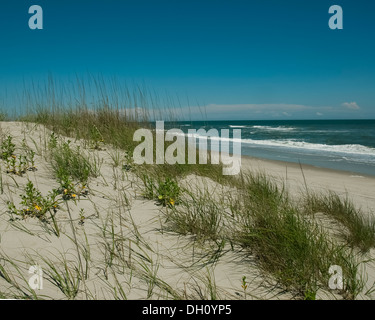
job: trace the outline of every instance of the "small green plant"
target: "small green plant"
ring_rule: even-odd
[[[23,217],[21,218],[33,217],[37,218],[41,220],[46,220],[46,212],[51,212],[56,213],[57,209],[59,205],[56,199],[57,194],[56,190],[52,190],[46,197],[43,197],[39,190],[35,188],[32,182],[29,180],[25,188],[25,193],[21,195],[21,200],[20,204],[24,207],[22,209],[18,210],[13,202],[8,202],[8,208],[11,213]]]
[[[243,290],[244,294],[244,298],[246,301],[247,295],[247,289],[248,285],[246,280],[246,276],[243,276],[242,278],[242,282],[241,286]]]
[[[27,157],[22,155],[19,155],[18,158],[18,165],[17,167],[18,171],[17,173],[18,175],[22,175],[27,172],[26,171],[28,168],[28,164]]]
[[[36,218],[45,223],[49,223],[48,218],[48,214],[52,221],[54,227],[53,231],[59,238],[60,233],[55,216],[59,207],[59,203],[57,199],[58,194],[57,190],[54,189],[48,193],[47,197],[43,197],[39,190],[34,187],[33,183],[29,180],[25,188],[25,192],[21,196],[21,202],[22,208],[18,210],[13,202],[8,202],[8,208],[10,213],[23,219],[30,217],[32,218]],[[14,219],[12,216],[12,221]]]
[[[2,141],[1,148],[1,156],[3,160],[7,159],[13,155],[14,155],[15,149],[15,145],[12,140],[12,138],[9,134],[6,139]]]
[[[67,176],[64,176],[60,181],[60,186],[57,190],[57,193],[61,195],[63,200],[75,200],[79,197],[82,196],[86,196],[88,195],[88,191],[85,184],[74,184],[72,180]]]
[[[25,171],[36,171],[35,162],[35,152],[28,147],[25,142],[25,139],[23,139],[22,144],[23,149],[25,150],[26,154],[22,154],[17,156],[14,154],[15,150],[15,145],[12,141],[12,137],[8,135],[7,139],[3,140],[1,147],[1,157],[5,162],[6,172],[21,176],[27,172]]]
[[[153,178],[146,175],[143,175],[142,180],[144,185],[144,189],[143,196],[148,199],[152,200],[153,199],[157,201],[160,205],[172,207],[178,204],[180,193],[180,188],[175,180],[168,177],[163,180],[160,179],[159,178],[157,184]]]
[[[164,182],[159,182],[159,185],[156,191],[157,191],[157,201],[164,206],[174,206],[178,203],[178,199],[180,194],[180,189],[176,181],[169,178],[166,178]]]
[[[12,156],[5,158],[7,171],[5,172],[10,173],[15,173],[17,172],[16,167],[16,161],[17,157],[14,155],[10,155]]]
[[[84,213],[84,209],[82,208],[81,207],[79,214],[80,216],[79,225],[83,226],[85,222],[86,217],[85,217]]]
[[[48,148],[51,150],[55,149],[57,146],[57,137],[53,131],[50,136],[50,138],[48,144]]]
[[[35,165],[35,152],[31,149],[29,149],[27,150],[26,159],[28,166],[27,170],[30,171],[36,171],[37,169]]]
[[[68,176],[64,176],[59,180],[60,184],[60,188],[57,189],[60,195],[61,193],[63,200],[67,200],[71,199],[73,194],[75,194],[74,185],[74,184]]]
[[[132,170],[133,164],[134,163],[133,158],[129,152],[126,152],[124,158],[126,163],[124,164],[123,165],[122,169],[126,171],[127,171],[127,172]]]
[[[28,170],[28,163],[26,157],[22,155],[17,156],[13,155],[10,157],[5,159],[6,163],[7,173],[13,173],[13,174],[21,176],[26,173],[26,170]]]
[[[46,196],[48,197],[43,197],[38,189],[36,189],[31,181],[29,180],[26,186],[24,195],[20,195],[22,200],[21,203],[25,208],[23,210],[24,216],[30,215],[42,219],[44,219],[47,212],[52,210],[55,214],[58,207],[58,202],[56,199],[57,193],[55,189]]]

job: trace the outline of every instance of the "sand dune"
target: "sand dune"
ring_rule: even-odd
[[[10,215],[8,205],[9,201],[22,208],[22,197],[26,184],[30,180],[43,196],[59,185],[52,171],[47,149],[48,141],[51,132],[42,126],[32,124],[4,122],[0,126],[2,136],[11,135],[16,146],[16,156],[22,153],[22,143],[35,151],[35,164],[38,171],[27,171],[21,176],[7,172],[5,162],[1,161],[2,193],[0,197],[0,264],[11,276],[11,282],[0,278],[0,292],[8,296],[26,297],[21,292],[32,292],[28,286],[30,266],[41,265],[43,272],[43,288],[35,291],[38,297],[52,299],[112,299],[116,298],[139,299],[184,299],[197,298],[245,299],[293,299],[294,295],[285,291],[269,279],[265,279],[251,256],[246,259],[226,243],[217,257],[217,247],[211,244],[200,245],[192,240],[192,236],[177,235],[164,229],[166,208],[142,197],[141,181],[133,172],[123,170],[122,165],[114,166],[114,156],[123,157],[123,152],[104,145],[100,150],[93,150],[83,141],[72,141],[71,146],[80,146],[82,153],[94,158],[100,169],[100,175],[90,178],[87,185],[88,195],[60,202],[56,214],[60,236],[55,235],[52,222],[44,223],[38,219],[30,217],[25,219]],[[242,157],[242,170],[263,170],[286,184],[292,194],[297,195],[304,190],[305,182],[314,190],[333,190],[340,194],[348,194],[366,215],[375,213],[375,178],[303,166],[303,170],[297,165]],[[181,181],[182,186],[229,194],[231,190],[209,179],[190,175]],[[317,296],[324,299],[341,298],[337,294],[321,290]],[[369,283],[375,278],[370,265],[366,268]],[[249,286],[245,293],[240,284],[244,275]],[[365,294],[359,298],[368,298]]]

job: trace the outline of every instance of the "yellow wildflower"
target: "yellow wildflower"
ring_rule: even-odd
[[[70,195],[74,198],[76,198],[76,194],[74,194]]]
[[[42,209],[40,206],[36,205],[34,206],[37,211],[41,211]]]
[[[169,202],[173,207],[175,204],[175,200],[174,199],[170,199]]]

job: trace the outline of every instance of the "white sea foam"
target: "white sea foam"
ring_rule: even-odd
[[[247,128],[247,126],[241,125],[229,125],[230,128]]]
[[[214,136],[210,138],[212,147],[216,148],[221,140],[237,143],[244,145],[260,146],[265,147],[285,149],[304,151],[311,151],[315,153],[323,152],[326,154],[339,155],[344,160],[352,160],[357,161],[352,156],[366,156],[366,162],[375,163],[375,148],[367,147],[362,145],[356,144],[332,145],[312,143],[290,139],[278,139],[280,140],[273,139],[267,140],[245,139],[237,139]],[[202,137],[196,133],[182,134],[187,137],[193,137],[197,138]],[[346,157],[344,157],[349,155],[350,159]],[[218,130],[219,136],[220,134],[220,130]]]
[[[262,140],[246,139],[242,139],[242,143],[258,145],[266,146],[281,147],[300,149],[314,150],[319,151],[340,153],[347,154],[357,154],[375,156],[375,148],[368,147],[361,145],[355,144],[333,145],[310,143],[302,141],[298,141],[289,139],[283,140]]]
[[[276,127],[269,126],[253,125],[252,128],[261,130],[270,131],[285,131],[283,132],[293,131],[297,129],[293,127],[278,126]]]
[[[270,140],[241,139],[237,139],[218,137],[211,137],[211,140],[228,140],[231,142],[253,145],[268,147],[274,147],[294,149],[307,150],[336,153],[344,154],[349,155],[362,155],[373,156],[375,162],[375,148],[368,147],[361,145],[356,144],[334,145],[320,144],[312,143],[290,139]],[[187,136],[193,136],[197,138],[200,137],[196,134],[187,134]],[[343,159],[345,158],[343,155]]]

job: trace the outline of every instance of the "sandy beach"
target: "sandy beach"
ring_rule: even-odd
[[[367,213],[375,213],[375,176],[362,175],[345,171],[325,169],[304,164],[299,165],[295,163],[260,159],[242,156],[242,162],[243,168],[263,171],[284,182],[292,192],[297,193],[305,190],[305,182],[312,190],[331,190],[336,192],[341,195],[347,195],[355,201],[356,206],[360,207]]]
[[[46,224],[32,217],[21,219],[9,213],[9,202],[20,208],[23,193],[28,180],[45,196],[53,189],[60,187],[52,173],[46,149],[51,132],[42,126],[22,123],[1,122],[0,132],[4,137],[11,135],[16,146],[16,154],[21,153],[22,142],[35,151],[35,171],[26,171],[22,176],[8,173],[3,160],[1,167],[2,192],[0,196],[0,262],[2,274],[6,271],[9,277],[0,277],[0,292],[20,297],[22,292],[29,292],[30,266],[40,265],[43,271],[43,286],[33,291],[41,298],[54,299],[113,299],[117,298],[138,299],[173,299],[212,298],[213,290],[216,298],[225,299],[294,299],[295,295],[284,290],[260,272],[253,256],[244,257],[225,242],[218,255],[216,246],[210,242],[200,245],[192,241],[192,236],[178,235],[165,229],[165,211],[169,209],[143,197],[139,178],[130,171],[123,170],[122,164],[114,165],[114,158],[123,156],[123,152],[107,146],[91,151],[83,141],[72,141],[70,146],[80,146],[81,152],[93,158],[100,169],[100,175],[89,179],[87,186],[87,195],[78,195],[73,199],[61,202],[56,214],[60,233],[58,237],[52,223]],[[305,191],[305,186],[318,191],[331,190],[343,196],[347,195],[364,214],[372,217],[375,212],[375,177],[358,175],[347,172],[328,170],[305,165],[296,164],[242,157],[242,170],[263,171],[285,185],[291,194],[297,196]],[[232,192],[231,188],[205,178],[190,175],[180,180],[181,186],[228,194]],[[342,299],[339,295],[328,290],[318,290],[317,299]],[[364,270],[368,288],[375,279],[374,267],[368,263]],[[241,288],[241,279],[246,276],[247,289]],[[357,299],[368,299],[372,296],[359,294]],[[366,257],[374,257],[375,252],[372,248]]]

